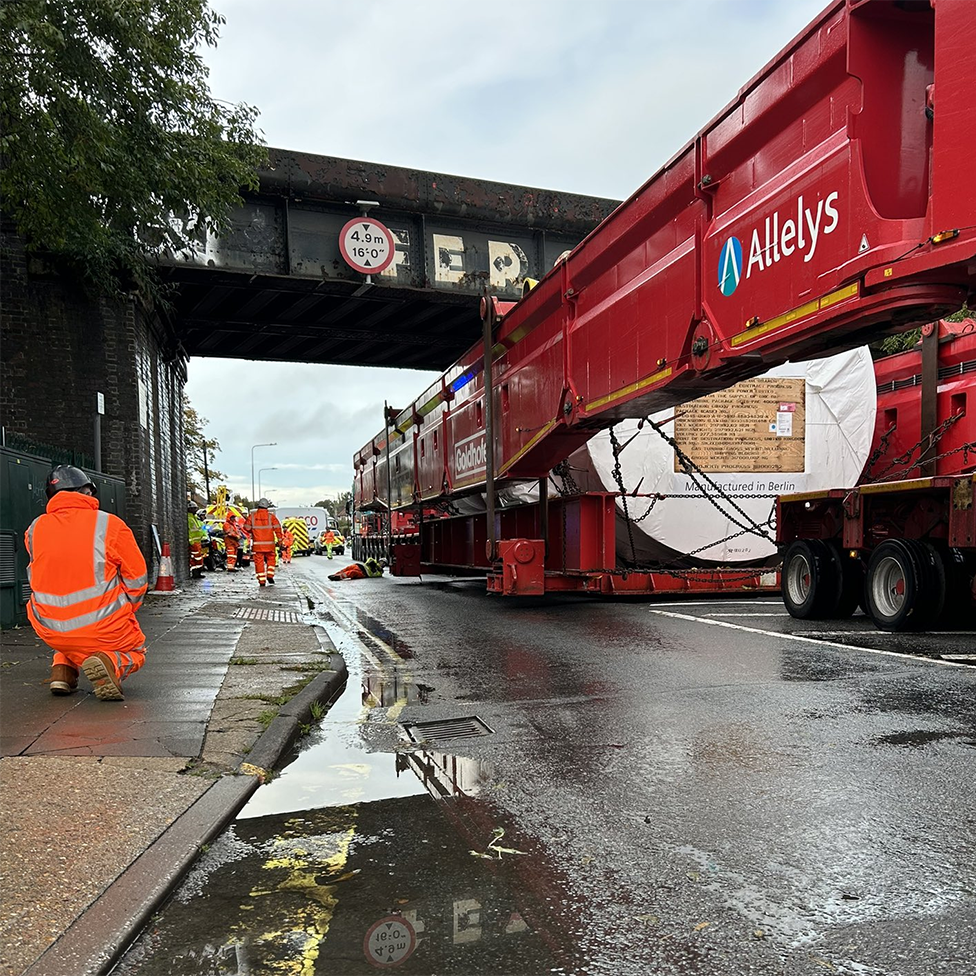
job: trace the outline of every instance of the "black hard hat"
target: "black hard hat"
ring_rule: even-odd
[[[97,497],[97,490],[96,486],[86,473],[79,468],[71,465],[59,465],[52,470],[48,476],[46,484],[46,493],[49,500],[57,493],[61,491],[77,491],[86,487],[90,488],[93,496]]]

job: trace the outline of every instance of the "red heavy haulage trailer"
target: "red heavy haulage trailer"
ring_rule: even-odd
[[[777,502],[777,536],[785,550],[782,575],[783,600],[794,617],[825,618],[849,616],[860,603],[882,629],[920,628],[931,624],[945,612],[951,617],[972,616],[976,568],[973,494],[976,466],[976,411],[968,411],[969,399],[976,397],[976,320],[955,323],[935,323],[924,326],[920,349],[877,361],[878,401],[874,450],[858,487],[782,495]]]
[[[354,456],[357,510],[416,512],[417,540],[394,548],[398,569],[485,569],[490,591],[537,595],[551,590],[640,591],[656,588],[649,568],[616,565],[614,493],[548,496],[548,473],[598,430],[700,397],[789,360],[809,358],[932,321],[966,304],[976,286],[976,188],[969,177],[976,130],[975,7],[955,0],[849,0],[832,4],[748,84],[718,116],[513,307],[486,296],[482,303],[484,339],[406,409],[388,412],[386,429]],[[972,477],[945,482],[953,515],[946,546],[973,552]],[[496,504],[499,490],[537,479],[539,502],[507,509]],[[890,536],[922,544],[932,529],[916,520],[891,517]],[[800,585],[831,576],[819,552],[794,574]],[[484,495],[485,513],[451,517],[461,500]],[[815,544],[848,542],[825,534],[825,522],[810,537]],[[887,559],[882,560],[891,589],[905,588]],[[867,535],[858,557],[870,559],[873,536]],[[682,590],[689,582],[665,573]]]

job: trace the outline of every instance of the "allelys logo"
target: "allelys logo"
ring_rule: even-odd
[[[805,263],[813,258],[822,236],[832,233],[839,224],[839,214],[835,205],[840,193],[834,191],[816,202],[816,206],[805,206],[803,195],[798,196],[794,220],[792,213],[788,217],[782,216],[778,210],[764,219],[762,236],[759,227],[752,230],[748,261],[743,270],[743,246],[737,237],[729,237],[721,248],[718,269],[718,284],[723,295],[729,296],[736,290],[743,275],[748,279],[755,270],[761,272],[783,259],[789,258],[795,254],[802,254]]]

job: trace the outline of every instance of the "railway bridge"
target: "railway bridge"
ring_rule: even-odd
[[[182,400],[188,358],[197,356],[425,369],[446,369],[480,334],[479,298],[486,286],[501,298],[517,298],[525,277],[540,278],[562,252],[575,246],[618,205],[616,201],[366,162],[271,149],[256,191],[247,193],[227,232],[216,238],[202,233],[188,253],[168,256],[159,271],[170,288],[168,308],[146,308],[137,295],[119,303],[93,298],[46,260],[28,255],[12,227],[4,223],[0,245],[3,356],[0,368],[3,454],[0,481],[0,590],[2,623],[22,614],[27,595],[26,556],[19,541],[25,524],[44,507],[42,472],[51,461],[72,461],[104,475],[106,494],[129,520],[147,556],[155,555],[157,538],[185,545]],[[389,228],[396,248],[392,262],[379,274],[367,276],[347,265],[339,249],[340,230],[349,220],[365,214]]]

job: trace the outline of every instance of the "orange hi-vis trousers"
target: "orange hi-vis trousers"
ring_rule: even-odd
[[[105,651],[101,647],[84,650],[73,649],[66,651],[54,650],[52,665],[66,665],[79,672],[84,661],[98,650],[105,654],[113,662],[116,680],[120,683],[140,669],[145,663],[145,644],[128,651]]]
[[[255,549],[252,554],[257,578],[260,585],[264,585],[268,579],[274,580],[276,561],[276,557],[273,549],[267,552]]]
[[[239,545],[239,540],[225,535],[226,570],[231,570],[236,567]]]

